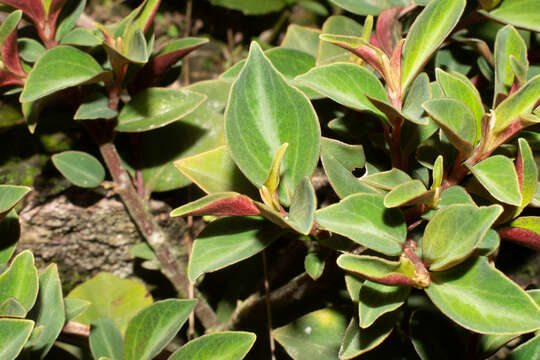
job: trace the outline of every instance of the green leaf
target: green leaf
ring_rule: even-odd
[[[403,90],[407,89],[418,73],[452,30],[458,22],[465,8],[466,0],[439,0],[430,2],[416,19],[409,30],[403,50],[402,71],[401,85]]]
[[[69,181],[78,186],[88,188],[98,187],[105,177],[105,170],[99,161],[91,155],[80,151],[66,151],[52,156],[52,161],[55,166]]]
[[[21,38],[17,40],[18,50],[19,57],[25,61],[30,63],[34,63],[38,58],[46,52],[46,50],[41,43],[33,39],[29,38]]]
[[[292,24],[288,26],[288,27],[285,35],[280,45],[280,47],[291,49],[295,49],[306,53],[314,57],[317,57],[319,44],[319,36],[321,32],[320,30],[308,27],[300,26],[296,24]]]
[[[109,108],[109,98],[100,92],[96,92],[91,94],[85,98],[75,114],[74,117],[75,120],[83,120],[106,119],[113,119],[118,115],[117,111],[113,110]]]
[[[24,318],[27,312],[23,305],[15,298],[11,297],[6,300],[0,304],[0,317],[9,317]]]
[[[114,360],[123,360],[123,340],[122,335],[118,329],[115,326],[112,320],[107,318],[103,318],[97,320],[92,323],[90,331],[89,341],[91,352],[95,359],[98,359],[102,357],[107,357]]]
[[[246,15],[261,15],[281,10],[282,8],[286,6],[287,2],[286,0],[268,0],[261,3],[255,3],[250,0],[210,0],[213,5],[221,6],[232,9],[242,11]]]
[[[206,215],[219,216],[249,216],[258,215],[261,213],[254,204],[253,200],[248,197],[238,193],[232,192],[225,192],[221,193],[213,193],[187,204],[173,210],[170,214],[171,217],[182,216],[202,216]]]
[[[507,95],[509,92],[514,82],[515,75],[511,65],[511,57],[521,62],[525,61],[528,66],[527,57],[527,45],[516,29],[509,25],[504,27],[497,32],[497,36],[495,42],[494,58],[495,64],[494,107],[497,103],[497,98],[500,94]]]
[[[7,264],[11,258],[15,250],[20,234],[20,226],[19,219],[15,211],[16,210],[11,210],[0,223],[0,234],[2,238],[0,245],[0,266],[3,264]]]
[[[428,262],[430,271],[439,271],[448,269],[462,262],[468,257],[474,253],[475,249],[479,246],[489,230],[499,216],[503,211],[502,207],[498,205],[486,207],[476,207],[475,205],[461,204],[454,204],[446,207],[438,211],[433,217],[426,227],[422,243],[422,253],[423,261]]]
[[[16,256],[7,270],[0,275],[0,304],[12,297],[16,298],[25,309],[27,312],[34,306],[38,292],[38,276],[36,267],[34,265],[34,258],[32,254],[29,250],[25,250]]]
[[[509,23],[518,27],[538,32],[540,32],[540,4],[534,0],[503,0],[499,6],[490,12],[479,11],[484,15],[503,23]]]
[[[448,98],[440,98],[426,101],[422,106],[440,127],[450,142],[463,154],[468,155],[472,152],[473,144],[475,143],[477,135],[477,123],[473,113],[468,106],[459,100]]]
[[[394,168],[388,171],[380,172],[369,175],[364,176],[359,180],[370,185],[374,187],[389,191],[401,184],[406,182],[412,180],[410,176],[401,170]]]
[[[63,328],[65,321],[65,314],[63,297],[61,284],[56,264],[51,264],[39,275],[39,290],[36,305],[29,314],[29,318],[35,321],[35,328],[43,326],[41,333],[31,348],[32,357],[43,359],[49,351]]]
[[[536,359],[540,357],[540,335],[538,335],[533,338],[515,348],[507,359],[510,360],[523,360]]]
[[[137,281],[129,279],[123,279],[108,273],[102,272],[91,279],[76,287],[68,294],[68,298],[75,298],[90,301],[92,305],[84,312],[73,320],[89,326],[95,320],[106,317],[112,319],[115,325],[124,334],[128,323],[133,316],[153,302],[152,297],[141,283]]]
[[[316,280],[323,274],[327,257],[327,254],[320,251],[314,251],[308,253],[304,259],[304,267],[307,274],[314,280]]]
[[[68,33],[72,30],[85,8],[86,4],[86,0],[77,0],[75,1],[70,1],[66,2],[62,9],[60,16],[61,19],[58,24],[55,34],[55,38],[57,41],[63,39],[67,33]]]
[[[432,282],[425,290],[432,302],[447,316],[459,325],[472,331],[487,334],[519,334],[534,331],[540,329],[540,308],[526,292],[496,269],[489,264],[486,258],[480,257],[466,262],[458,266],[446,271],[432,273]]]
[[[8,360],[11,360],[15,359],[22,349],[31,334],[34,324],[32,320],[18,319],[0,318],[0,358]]]
[[[436,214],[438,210],[442,209],[450,205],[457,204],[470,204],[475,205],[475,203],[467,191],[463,187],[459,186],[451,186],[444,190],[441,194],[439,198],[439,202],[437,205],[436,209],[430,210],[422,215],[422,218],[429,220]]]
[[[363,168],[365,164],[365,156],[364,151],[362,145],[352,145],[341,142],[337,140],[332,139],[323,137],[321,145],[322,149],[321,151],[323,155],[331,155],[337,159],[343,167],[349,171],[353,171],[354,169]]]
[[[504,203],[517,206],[521,205],[522,199],[519,188],[518,177],[514,165],[510,159],[502,155],[496,155],[488,158],[469,168],[475,177],[494,198]]]
[[[402,110],[402,114],[410,121],[416,124],[423,124],[422,128],[427,126],[431,121],[421,105],[432,97],[432,91],[429,79],[426,73],[422,73],[415,78],[406,94]],[[418,132],[426,131],[419,128]]]
[[[264,249],[280,236],[282,233],[276,226],[262,219],[238,217],[228,217],[213,221],[208,225],[194,242],[188,268],[188,277],[192,283],[201,275],[206,272],[210,272],[218,270],[250,257],[258,253]]]
[[[395,6],[405,6],[410,4],[410,0],[380,0],[375,2],[367,0],[329,0],[334,4],[352,13],[359,15],[378,15],[383,10]]]
[[[437,189],[441,187],[442,182],[444,175],[444,167],[443,156],[439,155],[434,163],[432,175],[433,179],[431,189]]]
[[[256,335],[248,332],[228,331],[208,334],[197,338],[187,343],[169,357],[168,360],[194,360],[198,359],[227,360],[239,360],[245,357],[253,345],[256,339]]]
[[[305,315],[282,327],[276,329],[272,331],[272,335],[285,349],[288,354],[295,360],[335,360],[338,356],[340,346],[347,324],[345,315],[337,310],[329,308],[325,308]]]
[[[288,222],[293,228],[293,229],[302,234],[307,235],[310,233],[314,222],[314,216],[317,205],[317,200],[314,188],[308,176],[301,179],[297,186],[289,209]]]
[[[86,46],[91,47],[97,46],[103,44],[103,38],[99,36],[99,34],[93,31],[87,29],[81,28],[75,28],[69,32],[61,39],[60,43],[64,45]]]
[[[538,176],[538,168],[534,158],[534,155],[531,148],[525,139],[519,137],[518,142],[519,149],[518,156],[516,160],[516,169],[518,176],[522,198],[521,204],[514,214],[514,218],[532,201],[537,190],[538,182],[537,180]]]
[[[325,34],[352,35],[352,36],[360,34],[363,32],[363,26],[354,20],[345,16],[335,15],[327,18],[322,28],[322,33]],[[327,42],[320,42],[317,59],[317,65],[323,65],[340,61],[347,62],[351,60],[351,54],[349,51]]]
[[[384,205],[388,208],[396,208],[401,206],[405,206],[428,203],[432,201],[435,194],[435,190],[427,190],[424,184],[419,180],[410,180],[399,185],[392,189],[384,198]]]
[[[115,129],[117,132],[142,132],[160,128],[179,120],[193,111],[206,100],[206,96],[198,93],[187,90],[177,90],[165,88],[149,88],[140,92],[127,104],[122,109],[118,117],[118,124]]]
[[[360,277],[349,273],[345,273],[345,280],[347,291],[353,302],[358,303],[359,299],[359,295],[361,287],[364,281],[365,280]]]
[[[24,186],[4,185],[0,185],[0,220],[16,206],[24,197],[27,193],[31,191],[31,188]]]
[[[346,330],[340,350],[339,355],[339,360],[352,359],[373,349],[382,343],[391,333],[399,317],[399,312],[393,312],[383,316],[371,326],[365,329],[359,327],[356,319],[352,318]]]
[[[367,95],[385,102],[389,102],[386,92],[378,79],[368,70],[364,67],[351,63],[336,63],[327,65],[315,67],[308,72],[297,77],[297,81],[306,85],[337,102],[352,109],[362,111],[369,111],[383,117],[384,116],[371,102],[366,96]]]
[[[439,69],[436,70],[437,81],[441,87],[444,93],[447,97],[455,99],[466,105],[473,113],[475,120],[476,135],[474,141],[475,144],[480,140],[481,134],[481,123],[485,112],[484,111],[482,100],[480,94],[476,88],[466,77],[458,75],[458,73],[450,74]]]
[[[91,302],[86,300],[79,299],[66,297],[64,298],[65,314],[65,319],[66,323],[72,320],[83,313],[91,306]]]
[[[150,359],[157,355],[173,338],[188,318],[190,313],[195,307],[197,300],[168,299],[157,302],[138,313],[130,322],[126,331],[124,347],[124,360],[129,360]]]
[[[366,280],[360,288],[359,297],[359,326],[364,329],[372,326],[374,322],[383,315],[399,308],[405,301],[409,295],[410,291],[410,287],[402,286],[390,286],[381,284]]]
[[[71,87],[101,81],[110,76],[110,72],[104,71],[94,58],[82,51],[69,46],[56,46],[48,51],[38,59],[28,76],[23,91],[20,96],[20,102],[28,102],[36,100],[61,90]]]
[[[316,212],[316,221],[323,228],[341,235],[345,236],[362,245],[390,256],[401,254],[402,246],[406,238],[406,225],[401,212],[399,209],[387,209],[384,205],[383,200],[383,196],[370,194],[356,194],[347,197],[336,204],[331,205]]]
[[[279,200],[288,207],[294,190],[301,178],[312,174],[318,161],[320,142],[320,129],[316,114],[307,97],[295,88],[288,85],[283,77],[278,73],[265,56],[258,44],[252,43],[247,62],[237,80],[233,83],[225,116],[225,132],[231,155],[240,169],[253,184],[260,188],[266,180],[274,154],[285,143],[290,144],[282,164],[283,178],[280,183]]]

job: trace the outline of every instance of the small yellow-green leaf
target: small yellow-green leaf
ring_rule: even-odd
[[[436,208],[428,211],[422,215],[423,219],[429,220],[436,214],[438,210],[453,204],[471,204],[475,205],[475,203],[467,191],[463,187],[459,186],[452,186],[444,190],[440,196],[439,201]]]
[[[266,179],[260,190],[262,198],[266,205],[270,206],[277,210],[280,208],[277,191],[279,186],[280,178],[280,171],[282,162],[285,155],[286,150],[288,146],[288,143],[284,143],[276,152],[273,157],[271,165],[270,170]],[[264,196],[265,193],[268,196]]]
[[[386,195],[384,199],[384,205],[388,208],[396,208],[401,206],[405,206],[417,204],[428,203],[432,201],[435,194],[435,190],[427,190],[424,184],[419,180],[414,179],[405,182],[395,187],[388,193]]]
[[[431,188],[432,189],[436,189],[440,187],[441,186],[444,174],[443,156],[439,155],[436,160],[434,164],[433,171],[433,176],[432,174],[433,182]]]
[[[229,360],[240,360],[245,357],[253,345],[256,339],[255,334],[246,332],[228,331],[208,334],[197,338],[187,343],[171,355],[167,360],[192,360],[196,359]]]
[[[0,220],[17,205],[17,203],[21,201],[26,194],[31,191],[31,188],[25,186],[5,185],[0,185]]]
[[[395,310],[403,304],[409,295],[411,287],[402,286],[390,286],[381,284],[366,280],[360,288],[359,297],[359,326],[364,329],[370,327],[380,317],[385,314]]]
[[[15,359],[22,349],[24,345],[30,336],[34,325],[34,322],[30,320],[18,319],[0,318],[0,358],[8,360],[11,360]]]
[[[105,177],[105,171],[99,160],[89,154],[78,151],[66,151],[52,156],[52,161],[55,166],[69,181],[78,186],[88,188],[98,187]]]
[[[0,276],[0,303],[1,303],[10,298],[14,297],[24,307],[27,312],[34,306],[38,292],[38,276],[36,267],[34,265],[34,258],[32,254],[29,250],[25,250],[14,258],[10,266]]]
[[[410,176],[401,170],[394,168],[388,171],[379,172],[369,175],[364,176],[359,180],[370,185],[374,187],[389,191],[401,184],[406,182],[412,180]]]

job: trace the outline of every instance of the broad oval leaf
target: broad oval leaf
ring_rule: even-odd
[[[405,91],[425,64],[458,22],[465,8],[466,0],[439,0],[430,2],[416,19],[408,33],[403,50],[402,71],[401,86],[404,94]]]
[[[384,117],[383,113],[376,108],[366,96],[366,95],[384,102],[389,102],[386,92],[378,79],[368,70],[364,67],[351,63],[335,63],[316,67],[308,72],[296,78],[299,82],[312,88],[322,94],[343,105],[356,110],[365,111],[369,111],[378,115]]]
[[[123,279],[108,273],[102,272],[91,279],[75,287],[68,295],[69,298],[75,298],[90,301],[91,304],[86,311],[73,320],[89,326],[95,320],[106,317],[112,319],[115,325],[123,333],[125,332],[127,325],[131,318],[141,310],[152,304],[152,297],[141,283],[137,281],[129,279]]]
[[[244,358],[253,345],[256,339],[256,335],[248,332],[228,331],[209,334],[199,337],[187,343],[169,357],[168,360],[191,360],[198,359],[227,360],[239,360]]]
[[[340,311],[330,308],[325,308],[305,315],[282,327],[276,329],[272,331],[272,335],[285,349],[290,356],[296,360],[335,360],[338,356],[341,342],[346,329],[347,324],[345,315]]]
[[[201,275],[206,272],[212,272],[233,264],[250,257],[258,253],[279,237],[283,233],[276,226],[264,220],[255,218],[233,217],[228,217],[213,221],[208,225],[194,242],[188,266],[188,276],[190,281],[193,282]]]
[[[414,179],[405,182],[392,189],[384,198],[384,205],[388,208],[396,208],[401,206],[405,206],[417,204],[428,203],[432,201],[436,191],[426,189],[425,185],[419,180]]]
[[[0,358],[10,360],[15,359],[22,349],[24,345],[30,336],[34,325],[34,322],[30,320],[18,319],[0,318]]]
[[[16,256],[7,270],[0,275],[0,303],[2,303],[9,298],[13,297],[17,299],[27,312],[34,306],[38,292],[38,275],[36,267],[34,265],[34,258],[32,254],[29,250],[25,250]]]
[[[316,221],[323,228],[341,235],[345,236],[362,245],[390,256],[401,255],[402,246],[405,241],[407,232],[406,225],[401,212],[399,209],[387,209],[384,205],[384,197],[380,195],[364,194],[355,194],[347,197],[336,204],[331,205],[316,212]]]
[[[439,201],[436,208],[428,211],[422,215],[422,218],[429,220],[436,214],[438,210],[442,209],[450,205],[457,204],[471,204],[476,205],[472,198],[469,194],[463,187],[459,186],[451,186],[444,190],[439,197]]]
[[[494,198],[504,203],[517,206],[521,204],[522,199],[519,187],[518,178],[514,165],[510,159],[502,155],[496,155],[488,158],[469,168],[476,178]]]
[[[48,51],[38,59],[28,76],[23,91],[20,96],[20,102],[28,102],[36,100],[63,89],[79,85],[101,81],[107,76],[111,76],[109,72],[104,71],[94,58],[82,51],[70,46],[56,46]]]
[[[460,204],[456,204],[445,207],[436,213],[426,227],[422,243],[422,255],[423,261],[428,262],[430,271],[439,271],[448,269],[460,263],[470,256],[481,243],[489,230],[503,210],[502,206],[496,205],[485,207],[478,207],[474,205]]]
[[[106,357],[115,360],[122,360],[123,356],[123,338],[121,333],[116,327],[111,319],[105,318],[96,320],[92,323],[90,331],[89,341],[91,352],[95,359],[98,359],[102,357]]]
[[[405,301],[409,295],[411,287],[402,286],[390,286],[381,284],[366,280],[360,288],[359,297],[359,326],[364,329],[372,326],[374,322],[383,315],[399,308]]]
[[[481,11],[482,14],[503,23],[509,23],[518,27],[538,32],[540,32],[540,3],[535,0],[503,0],[499,6],[490,12]]]
[[[393,169],[386,171],[364,176],[360,178],[361,181],[370,185],[381,189],[389,191],[398,186],[408,181],[412,180],[410,176],[406,173],[394,167]]]
[[[188,318],[190,313],[194,308],[197,300],[193,300],[167,299],[154,303],[140,312],[130,321],[126,331],[124,346],[124,360],[128,360],[151,359],[159,353],[173,338]]]
[[[76,151],[67,151],[53,155],[51,159],[56,168],[72,183],[80,187],[91,188],[99,186],[105,177],[105,170],[99,161],[91,155],[84,152]]]
[[[432,302],[447,316],[461,326],[475,332],[486,334],[519,334],[534,331],[540,329],[540,308],[527,293],[498,270],[492,267],[483,256],[466,262],[446,271],[432,273],[432,282],[425,290]]]
[[[225,116],[225,130],[227,142],[232,156],[239,168],[253,184],[260,188],[266,180],[275,153],[285,143],[289,144],[282,166],[283,178],[280,183],[279,198],[284,205],[288,206],[296,186],[303,176],[311,176],[318,161],[320,142],[320,129],[317,116],[308,98],[298,90],[288,85],[282,75],[278,73],[266,57],[258,44],[252,43],[246,64],[235,82],[233,83]]]
[[[177,90],[165,88],[150,88],[140,92],[127,104],[122,109],[118,116],[118,124],[114,130],[121,132],[144,132],[162,127],[182,118],[192,112],[205,101],[206,96],[189,90]]]

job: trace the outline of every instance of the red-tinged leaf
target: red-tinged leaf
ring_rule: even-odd
[[[156,81],[164,74],[175,64],[184,57],[201,46],[207,43],[208,39],[184,38],[165,46],[160,52],[145,65],[137,75],[130,86],[130,90],[134,93],[151,86]],[[182,43],[186,43],[183,47]]]
[[[49,9],[44,9],[47,14],[47,19],[49,26],[53,29],[57,28],[56,27],[56,22],[67,0],[51,0]]]
[[[379,46],[389,57],[392,56],[395,46],[401,37],[401,23],[398,21],[400,13],[403,8],[399,6],[386,9],[381,12],[378,18],[376,26],[376,35]]]
[[[5,70],[1,70],[3,71],[0,71],[0,87],[9,86],[14,86],[12,85],[18,86],[22,86],[24,85],[24,81],[20,78],[13,74]]]
[[[260,211],[255,205],[252,199],[242,194],[231,192],[225,193],[216,193],[208,195],[195,201],[182,206],[174,210],[169,215],[173,217],[178,216],[201,216],[205,215],[222,216],[253,216],[260,215]]]
[[[504,239],[513,241],[520,244],[531,248],[536,250],[540,250],[540,235],[537,233],[531,230],[520,228],[506,228],[498,231],[500,237]]]
[[[17,75],[22,76],[26,76],[26,74],[22,68],[20,62],[17,45],[17,35],[16,30],[11,33],[8,36],[5,40],[2,45],[1,52],[2,59],[5,65],[9,71]]]
[[[21,10],[39,26],[44,23],[46,18],[45,9],[41,0],[0,0],[0,2],[7,5]]]

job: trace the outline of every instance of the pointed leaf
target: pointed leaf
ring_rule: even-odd
[[[212,272],[228,266],[250,257],[260,252],[278,238],[282,233],[276,226],[264,220],[254,218],[234,217],[229,217],[216,220],[207,225],[207,226],[195,241],[193,245],[188,267],[188,275],[191,282],[193,282],[201,275],[206,272]]]
[[[540,308],[526,292],[496,269],[489,264],[486,258],[479,257],[446,271],[432,273],[432,283],[425,290],[432,302],[447,316],[461,326],[475,332],[490,334],[519,334],[534,331],[540,329]]]
[[[340,15],[334,15],[327,18],[322,27],[322,33],[325,34],[351,35],[352,36],[360,34],[363,32],[363,26],[354,20],[348,17]],[[323,65],[341,61],[348,62],[351,58],[350,52],[335,45],[325,42],[320,42],[317,58],[317,65]]]
[[[323,156],[330,155],[336,158],[342,166],[350,172],[355,169],[364,167],[365,163],[365,154],[362,145],[350,145],[333,139],[322,137],[321,150]]]
[[[364,176],[359,180],[370,185],[374,187],[389,191],[401,184],[406,182],[412,180],[410,176],[404,172],[396,168],[394,168],[388,171],[380,172],[370,175]]]
[[[295,360],[335,360],[338,356],[340,346],[347,324],[345,315],[334,309],[326,308],[305,315],[282,327],[276,329],[272,331],[272,335],[285,349],[288,354]]]
[[[130,321],[126,332],[124,346],[124,360],[150,359],[157,355],[173,338],[188,318],[190,313],[194,308],[197,300],[166,299],[155,303],[140,312]]]
[[[316,281],[323,274],[327,257],[327,254],[320,251],[314,251],[308,253],[304,259],[304,267],[306,272],[312,279]]]
[[[422,73],[415,78],[406,94],[403,105],[402,112],[406,119],[415,124],[421,124],[425,125],[416,131],[420,133],[426,130],[423,128],[429,128],[428,124],[432,122],[421,105],[432,97],[432,91],[429,79],[426,73]],[[415,129],[419,127],[414,126]]]
[[[540,32],[540,4],[534,0],[505,0],[496,8],[489,12],[481,11],[481,13],[499,22],[512,24],[518,27],[538,32]]]
[[[285,35],[280,45],[280,47],[302,51],[316,58],[318,52],[319,42],[319,36],[321,32],[319,29],[315,29],[313,28],[300,26],[296,24],[292,24],[288,26],[288,27]]]
[[[488,231],[503,210],[501,206],[497,205],[486,207],[476,207],[475,205],[455,204],[446,207],[436,213],[426,227],[422,243],[422,253],[423,261],[428,263],[430,271],[439,271],[448,269],[460,263],[473,253],[475,249],[479,246]]]
[[[186,90],[178,90],[163,88],[150,88],[140,92],[127,104],[122,109],[118,117],[118,124],[114,130],[121,132],[142,132],[162,127],[182,118],[196,109],[206,99],[205,95]]]
[[[0,317],[10,317],[25,318],[27,311],[21,303],[15,298],[11,297],[6,300],[0,304]]]
[[[308,98],[296,89],[288,85],[284,79],[274,68],[256,43],[252,43],[246,65],[232,86],[229,101],[225,116],[225,132],[231,155],[240,169],[253,184],[260,188],[266,179],[275,153],[284,142],[289,144],[288,151],[282,164],[283,178],[280,184],[279,198],[284,205],[288,206],[294,190],[301,178],[312,174],[318,161],[320,142],[320,129],[316,114]]]
[[[312,228],[314,221],[314,216],[317,205],[317,200],[314,188],[309,178],[304,176],[299,182],[295,191],[295,194],[291,202],[288,217],[288,221],[293,227],[298,232],[305,235],[309,234]]]
[[[85,98],[75,114],[74,117],[75,120],[83,120],[106,119],[113,119],[119,114],[115,111],[109,108],[109,101],[108,97],[101,93],[96,92],[91,94]]]
[[[18,52],[17,39],[17,28],[22,16],[22,11],[15,11],[6,17],[0,27],[0,42],[1,58],[3,62],[2,71],[5,71],[4,66],[11,74],[25,77],[26,74],[22,68],[21,65]]]
[[[343,105],[355,110],[372,112],[380,116],[385,116],[365,97],[367,95],[385,102],[389,102],[386,92],[378,79],[367,69],[358,65],[350,63],[335,63],[327,65],[315,67],[308,72],[296,78],[299,82],[308,86],[320,93]]]
[[[316,211],[316,221],[323,228],[347,237],[356,242],[367,247],[390,256],[401,254],[402,246],[406,238],[406,225],[404,221],[402,213],[397,209],[386,209],[383,202],[383,196],[368,194],[355,194],[347,197],[338,203]]]
[[[31,188],[24,186],[4,185],[0,185],[0,220],[23,199],[25,195],[31,191]]]
[[[10,360],[15,359],[22,349],[31,334],[34,324],[32,320],[18,319],[0,318],[0,358]]]
[[[538,175],[538,168],[532,151],[529,145],[525,139],[521,138],[518,141],[519,150],[516,162],[516,170],[518,177],[522,198],[521,204],[513,215],[515,218],[532,200],[537,191],[538,181],[537,182]]]
[[[377,1],[363,0],[329,0],[334,4],[352,13],[359,15],[378,15],[383,10],[389,8],[393,6],[405,6],[410,4],[410,1],[406,0],[381,0]]]
[[[78,0],[74,1],[66,1],[65,5],[62,8],[60,15],[61,20],[58,25],[56,30],[55,37],[57,41],[62,40],[66,34],[70,32],[76,24],[77,21],[84,10],[86,5],[86,0]]]
[[[472,167],[469,167],[475,177],[494,198],[504,203],[517,206],[521,204],[522,199],[519,188],[518,177],[514,165],[510,159],[501,155],[495,155],[484,160]]]
[[[89,154],[78,151],[66,151],[61,153],[53,155],[51,159],[56,168],[72,183],[80,187],[91,188],[99,186],[105,177],[105,171],[99,160]]]
[[[522,245],[535,249],[540,249],[540,217],[530,216],[520,217],[510,223],[510,227],[498,230],[499,234],[502,238],[514,241]]]
[[[65,321],[66,323],[72,320],[86,311],[91,305],[90,301],[74,298],[64,297],[65,315]]]
[[[101,357],[107,357],[114,360],[122,360],[123,356],[123,340],[122,335],[118,329],[115,326],[112,320],[107,318],[102,318],[93,322],[90,331],[89,341],[91,352],[95,359],[99,359]]]
[[[362,285],[365,280],[358,276],[349,273],[345,273],[345,280],[347,291],[353,302],[358,303],[360,290]]]
[[[396,208],[401,206],[405,206],[428,203],[432,201],[435,194],[435,190],[427,190],[424,184],[419,180],[410,180],[397,186],[387,193],[384,199],[384,205],[388,208]]]
[[[429,220],[437,213],[437,211],[446,207],[450,205],[457,204],[470,204],[475,205],[475,203],[467,191],[463,187],[459,186],[451,186],[444,190],[441,194],[439,198],[439,202],[437,205],[436,209],[430,210],[422,215],[422,219]]]
[[[170,214],[171,217],[182,216],[200,216],[204,215],[223,216],[248,216],[259,215],[260,212],[249,197],[233,192],[229,192],[225,193],[212,193],[202,198],[182,206],[174,210]]]
[[[34,306],[37,297],[38,289],[38,277],[37,270],[34,265],[34,258],[32,254],[29,250],[25,250],[16,256],[7,270],[0,275],[0,303],[2,303],[6,300],[13,297],[17,299],[27,312]]]
[[[405,301],[409,295],[410,291],[410,287],[398,286],[390,286],[381,284],[366,280],[360,289],[359,296],[359,326],[364,329],[372,326],[374,322],[383,315],[399,308]]]
[[[515,348],[507,359],[510,360],[524,360],[535,359],[540,357],[540,335],[536,335],[536,336],[526,342]]]
[[[202,359],[225,360],[240,360],[245,357],[253,345],[256,339],[255,334],[246,332],[230,332],[221,332],[209,334],[199,337],[187,343],[169,357],[168,360],[183,360]]]
[[[19,219],[15,211],[16,210],[11,210],[0,223],[0,233],[2,237],[0,244],[0,266],[7,264],[11,258],[15,250],[19,239],[20,233],[20,226]],[[0,218],[4,217],[0,214]]]
[[[437,189],[441,187],[442,182],[444,175],[444,169],[443,156],[439,155],[436,160],[433,167],[433,172],[432,174],[433,180],[432,184],[431,189]]]
[[[103,70],[96,60],[86,53],[70,46],[58,46],[49,50],[42,56],[37,61],[29,74],[20,97],[20,102],[27,102],[36,100],[45,96],[70,87],[101,81],[111,74]]]
[[[458,22],[465,8],[466,0],[439,0],[430,2],[416,19],[413,24],[408,33],[404,47],[403,52],[401,85],[403,90],[407,89],[410,84],[432,55],[442,43]]]

